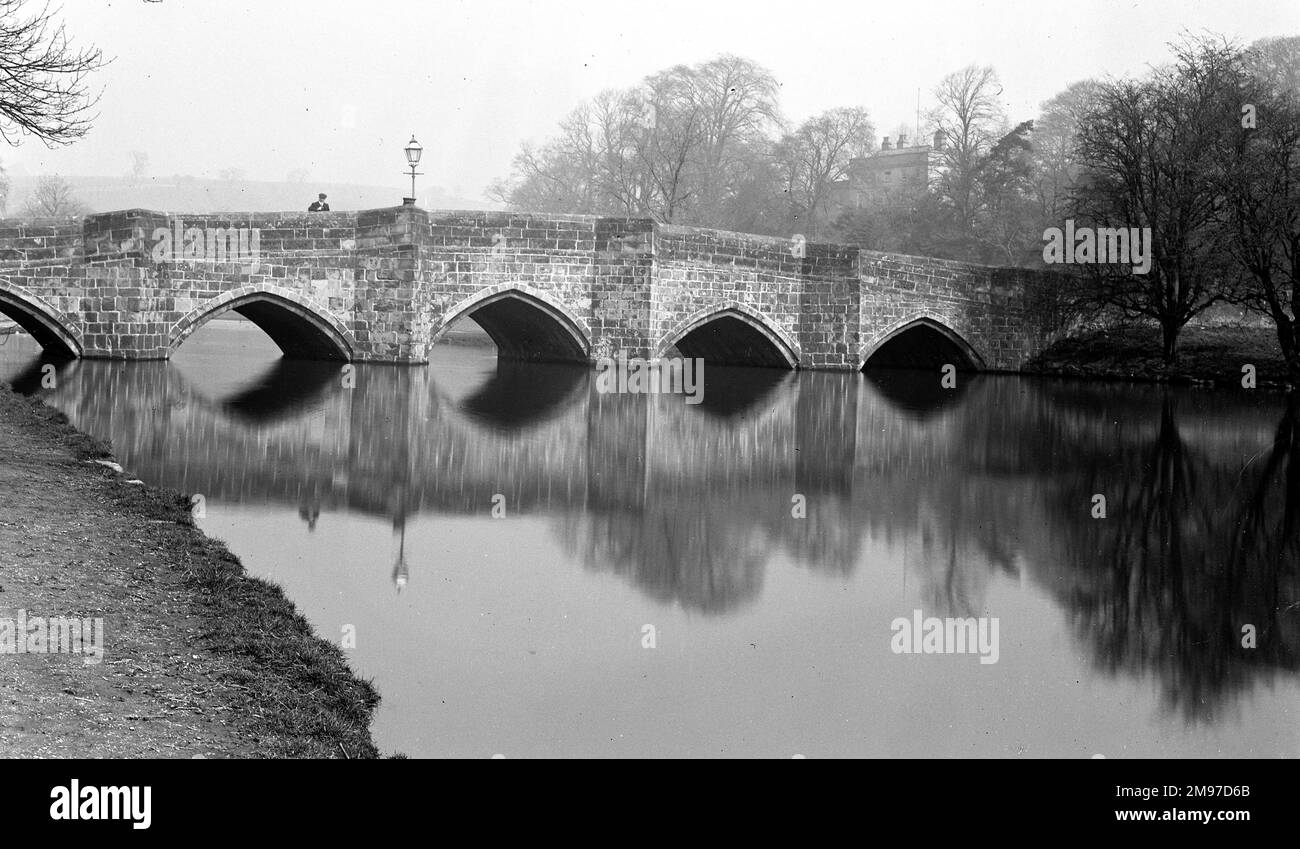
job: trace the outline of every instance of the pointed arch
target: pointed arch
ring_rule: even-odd
[[[891,357],[890,365],[906,364],[909,355],[918,357],[917,365],[923,367],[931,364],[928,360],[956,354],[961,362],[953,364],[974,370],[983,370],[987,368],[984,357],[968,341],[941,318],[929,314],[919,313],[894,323],[879,331],[860,351],[859,370],[879,355]],[[909,343],[908,350],[903,350],[903,342]]]
[[[5,280],[0,278],[0,312],[14,321],[36,340],[46,352],[52,355],[73,358],[82,356],[84,349],[80,329],[45,300]]]
[[[737,302],[729,302],[701,310],[680,322],[664,335],[654,349],[654,357],[661,357],[674,345],[684,356],[701,358],[729,365],[752,365],[798,369],[802,353],[796,340],[761,312]],[[706,330],[711,324],[715,332],[711,334]]]
[[[174,354],[187,338],[213,318],[228,311],[238,312],[261,328],[289,357],[351,361],[355,355],[356,343],[352,333],[337,319],[321,306],[291,291],[270,285],[235,289],[217,296],[199,305],[174,325],[169,335],[168,356]]]
[[[497,346],[499,356],[509,359],[540,361],[566,361],[587,362],[591,350],[590,329],[586,322],[565,305],[548,294],[523,284],[510,283],[488,287],[461,301],[448,310],[431,337],[431,345],[437,343],[451,326],[462,317],[469,316],[487,332]]]

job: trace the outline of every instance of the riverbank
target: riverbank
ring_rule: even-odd
[[[1158,328],[1131,326],[1095,331],[1059,341],[1031,360],[1025,367],[1025,372],[1043,375],[1091,379],[1196,384],[1226,388],[1242,389],[1243,365],[1255,365],[1257,388],[1279,391],[1288,389],[1287,370],[1273,328],[1231,327],[1186,327],[1180,336],[1178,363],[1172,367],[1165,365],[1161,353],[1161,337]]]
[[[4,652],[5,621],[61,616],[103,620],[103,655],[98,663],[86,663],[87,654],[0,653],[0,757],[281,757],[364,758],[378,756],[368,728],[379,696],[371,685],[354,677],[340,648],[319,638],[278,587],[246,575],[236,556],[195,528],[185,496],[143,485],[97,461],[109,458],[108,447],[71,427],[63,415],[0,384],[0,589],[0,652]]]

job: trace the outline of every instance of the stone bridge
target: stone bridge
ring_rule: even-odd
[[[588,362],[602,356],[654,357],[675,351],[713,363],[856,371],[867,363],[932,367],[944,363],[980,370],[1016,370],[1051,338],[1050,304],[1060,279],[1037,272],[871,252],[853,248],[661,224],[641,219],[489,212],[431,212],[409,206],[357,212],[177,215],[137,209],[89,216],[81,222],[0,222],[0,311],[19,323],[53,355],[121,359],[167,359],[196,329],[223,312],[234,310],[259,325],[290,357],[419,364],[453,323],[468,315],[492,336],[503,359]]]

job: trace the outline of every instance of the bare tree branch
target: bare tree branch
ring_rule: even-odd
[[[0,0],[0,138],[16,146],[24,135],[34,135],[49,146],[68,143],[85,136],[95,116],[89,113],[100,97],[88,90],[87,77],[105,63],[99,48],[75,48],[47,4],[34,11],[27,11],[28,0]]]

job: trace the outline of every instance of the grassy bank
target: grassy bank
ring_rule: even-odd
[[[1228,327],[1186,327],[1180,336],[1178,361],[1173,367],[1165,365],[1161,353],[1161,337],[1158,327],[1128,326],[1095,331],[1059,341],[1031,360],[1024,369],[1032,373],[1079,378],[1198,384],[1240,389],[1244,364],[1255,365],[1258,389],[1282,390],[1288,389],[1287,370],[1272,328]]]
[[[103,617],[105,641],[103,662],[90,666],[74,655],[0,654],[0,680],[7,691],[0,712],[0,756],[376,757],[368,726],[379,698],[371,684],[354,677],[340,648],[319,638],[278,587],[247,575],[235,555],[194,527],[187,499],[178,493],[147,487],[94,461],[108,456],[108,447],[71,427],[61,413],[0,386],[0,589],[0,617],[24,609],[29,615]]]

